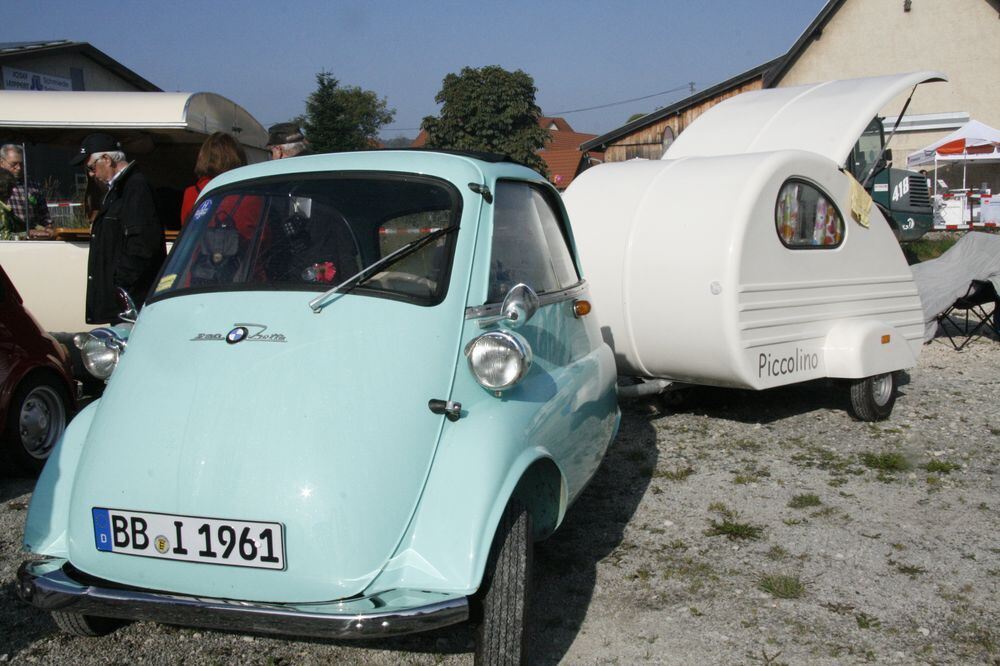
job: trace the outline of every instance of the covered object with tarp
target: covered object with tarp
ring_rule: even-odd
[[[921,300],[925,323],[924,340],[931,341],[938,332],[938,316],[945,312],[956,300],[966,295],[973,280],[986,280],[991,282],[1000,294],[1000,236],[982,232],[969,232],[940,257],[911,267]]]

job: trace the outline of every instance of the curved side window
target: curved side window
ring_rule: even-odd
[[[557,206],[546,197],[542,189],[529,183],[512,181],[499,181],[496,186],[489,285],[487,303],[501,303],[509,289],[519,283],[525,283],[540,295],[565,289],[580,282],[569,246],[563,222]]]
[[[831,249],[839,246],[844,238],[844,225],[843,218],[832,201],[816,187],[804,181],[792,179],[786,182],[780,190],[775,210],[775,221],[777,234],[785,246],[794,249]]]

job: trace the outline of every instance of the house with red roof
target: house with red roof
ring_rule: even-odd
[[[537,153],[545,161],[549,174],[549,179],[558,190],[565,190],[577,175],[594,164],[601,163],[603,159],[603,152],[595,151],[584,151],[580,149],[581,144],[593,140],[598,135],[575,132],[563,117],[543,117],[538,118],[539,125],[550,132],[550,141]],[[417,148],[422,147],[426,144],[427,132],[422,130],[410,146]]]

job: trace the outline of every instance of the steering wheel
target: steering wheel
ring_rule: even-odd
[[[436,283],[425,277],[403,272],[387,270],[378,273],[366,281],[367,285],[391,291],[396,291],[416,295],[427,296],[433,293],[436,288]]]

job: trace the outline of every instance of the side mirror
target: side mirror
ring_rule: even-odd
[[[522,283],[516,285],[509,290],[501,306],[500,315],[485,318],[478,321],[481,328],[486,328],[498,323],[503,323],[509,328],[514,329],[519,328],[532,318],[539,308],[539,296],[528,286]]]
[[[118,287],[117,294],[119,305],[122,309],[119,317],[122,321],[130,323],[135,323],[138,313],[134,302],[128,293],[124,288]]]
[[[539,308],[539,299],[536,293],[527,285],[520,283],[511,288],[504,299],[501,310],[506,325],[513,329],[519,328],[532,318]]]

